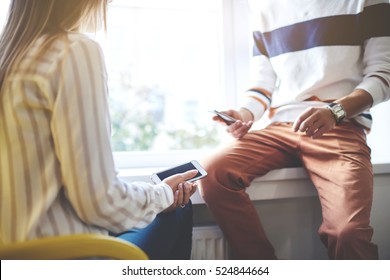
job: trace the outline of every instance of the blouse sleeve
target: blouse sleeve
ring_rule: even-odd
[[[59,71],[59,80],[56,99],[52,117],[51,126],[56,149],[56,153],[61,165],[61,174],[66,195],[77,214],[85,223],[95,225],[116,232],[139,226],[144,226],[152,221],[158,213],[173,203],[173,194],[171,188],[165,184],[154,185],[143,182],[127,184],[119,179],[115,170],[110,141],[110,124],[107,94],[107,78],[103,55],[100,47],[96,42],[84,37],[71,43]]]

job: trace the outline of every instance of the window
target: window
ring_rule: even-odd
[[[225,84],[224,46],[223,25],[224,13],[222,1],[218,0],[195,1],[191,0],[148,0],[144,1],[122,0],[114,0],[109,7],[107,36],[102,36],[101,42],[105,52],[109,76],[110,99],[113,134],[112,143],[118,165],[126,167],[145,165],[170,165],[172,158],[172,152],[178,155],[177,161],[185,161],[190,159],[197,153],[215,148],[220,142],[221,129],[211,121],[211,114],[207,111],[226,107]]]
[[[113,131],[112,143],[114,151],[161,151],[191,149],[197,149],[205,147],[214,147],[217,143],[217,131],[210,121],[210,115],[206,111],[217,105],[222,98],[221,75],[219,8],[216,1],[192,1],[193,5],[188,5],[189,1],[133,1],[125,0],[113,2],[109,9],[108,34],[108,42],[105,53],[108,67]]]
[[[8,8],[10,4],[10,0],[4,0],[0,1],[0,28],[2,28],[6,18],[6,14],[8,10]]]
[[[247,81],[251,48],[247,4],[246,0],[114,0],[109,7],[107,35],[97,34],[105,53],[109,76],[110,101],[113,129],[112,142],[117,168],[131,168],[169,166],[193,159],[199,159],[229,137],[222,128],[212,122],[209,110],[235,107],[239,94],[244,91]],[[390,105],[388,101],[373,108],[374,126],[368,137],[369,144],[372,148],[373,161],[390,162],[390,146],[385,144],[390,137],[390,130],[386,125]],[[4,22],[9,0],[1,0],[0,5],[0,25]]]

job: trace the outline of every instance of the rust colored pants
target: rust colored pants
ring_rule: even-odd
[[[232,141],[230,145],[207,158],[202,162],[209,175],[200,181],[200,190],[201,194],[232,248],[235,259],[276,259],[273,246],[268,240],[262,226],[255,208],[245,190],[254,178],[264,175],[271,170],[289,167],[304,166],[318,192],[322,210],[323,221],[319,229],[319,237],[328,250],[329,259],[378,259],[378,247],[370,241],[374,232],[370,225],[370,214],[373,196],[373,176],[370,158],[370,150],[366,143],[366,136],[362,129],[351,123],[344,123],[318,139],[312,139],[301,133],[292,132],[291,123],[273,123],[264,129],[251,132],[241,139]]]

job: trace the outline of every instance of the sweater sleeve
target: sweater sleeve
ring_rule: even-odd
[[[154,185],[144,182],[126,184],[117,177],[110,142],[110,126],[107,93],[107,76],[102,51],[97,43],[85,37],[80,37],[71,42],[69,50],[65,52],[63,63],[59,71],[59,82],[51,124],[57,155],[61,165],[61,174],[66,195],[77,214],[85,223],[101,227],[116,232],[139,226],[144,226],[151,222],[157,214],[173,203],[173,194],[171,188],[165,184]]]
[[[241,100],[241,107],[248,109],[253,115],[255,121],[260,119],[268,108],[270,107],[272,99],[272,93],[274,92],[276,85],[277,77],[269,58],[263,39],[262,32],[253,26],[256,26],[255,22],[261,21],[262,16],[259,7],[255,6],[256,2],[250,2],[250,12],[252,25],[253,43],[253,52],[250,64],[250,76],[248,88]]]
[[[373,99],[373,106],[390,99],[390,5],[388,1],[367,1],[370,5],[366,7],[363,13],[364,47],[363,61],[364,69],[363,75],[364,75],[363,81],[356,87],[365,90],[370,93]]]
[[[251,58],[250,79],[250,84],[248,89],[245,93],[241,101],[241,107],[248,109],[253,115],[255,121],[259,120],[270,106],[272,99],[272,94],[275,88],[276,79],[276,75],[269,60],[269,58],[264,55],[255,55]]]

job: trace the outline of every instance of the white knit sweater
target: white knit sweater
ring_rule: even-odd
[[[253,20],[254,54],[252,60],[251,83],[241,106],[250,110],[257,120],[269,109],[271,121],[293,122],[304,109],[310,106],[321,106],[347,95],[357,88],[363,89],[370,93],[376,105],[390,98],[390,5],[388,0],[350,0],[346,1],[334,0],[249,0]],[[372,121],[370,113],[366,111],[356,117],[356,121],[369,129]]]

